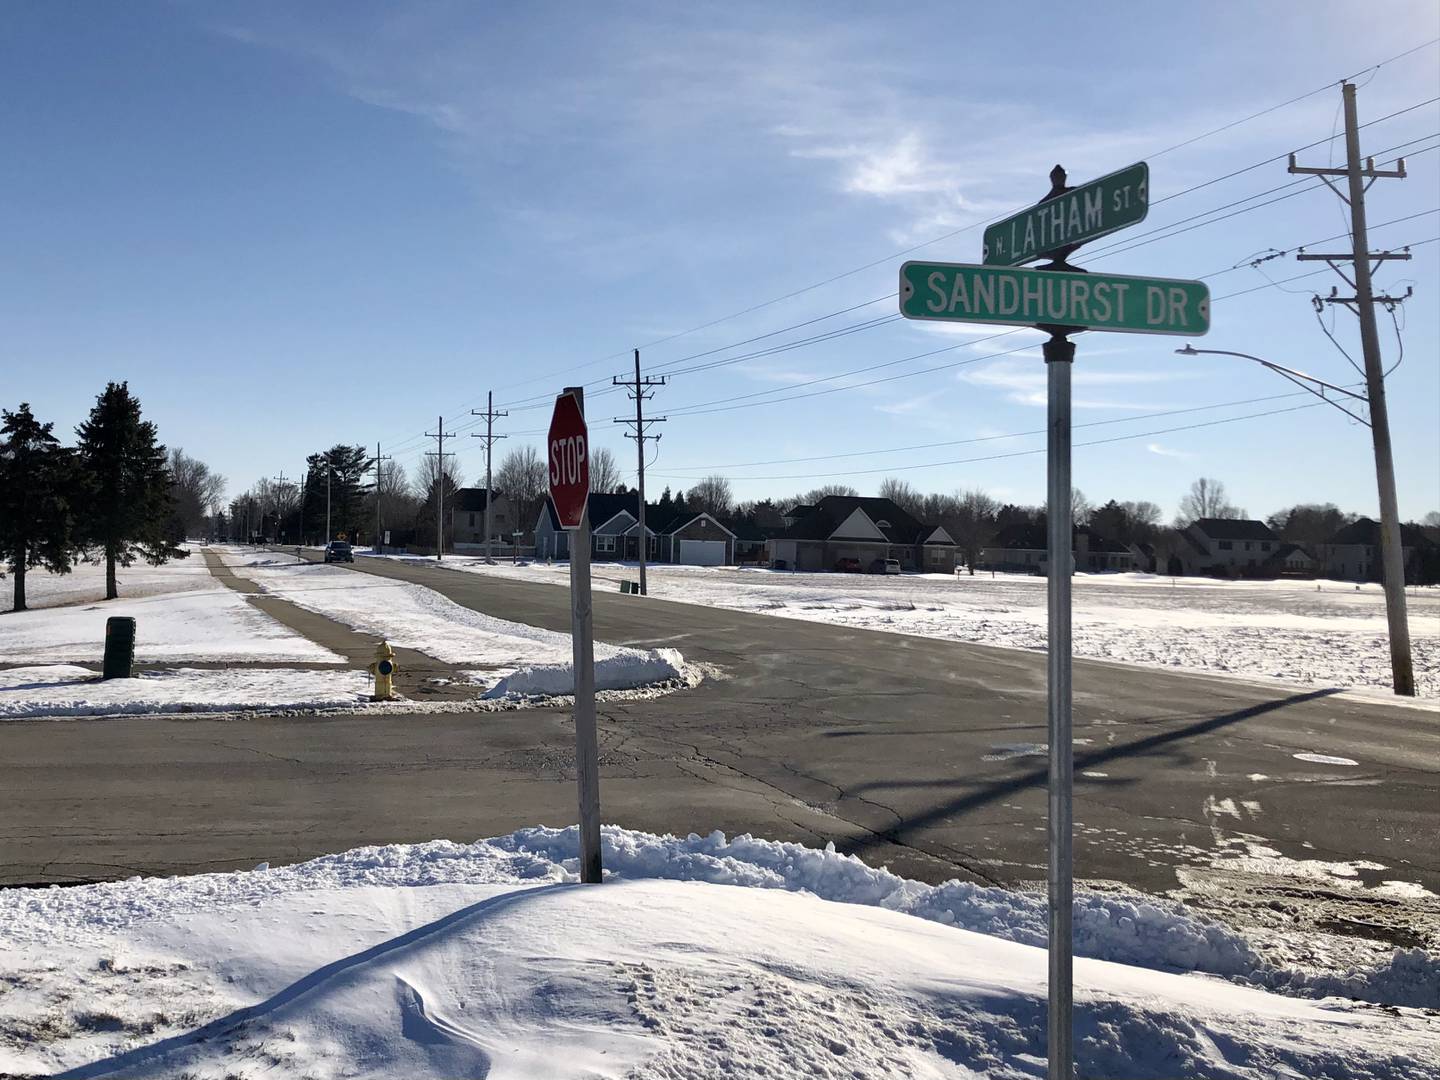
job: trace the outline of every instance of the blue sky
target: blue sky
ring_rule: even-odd
[[[338,441],[376,443],[412,467],[443,412],[467,480],[484,474],[470,410],[494,389],[512,445],[540,441],[552,394],[568,382],[597,382],[588,399],[593,439],[634,460],[615,423],[626,402],[602,387],[640,345],[647,372],[729,359],[756,349],[731,345],[853,307],[857,310],[763,339],[767,347],[893,315],[899,251],[975,224],[914,257],[979,262],[981,224],[1040,197],[1057,160],[1079,181],[1148,159],[1156,204],[1146,223],[1091,246],[1073,261],[1112,272],[1209,279],[1216,306],[1204,347],[1245,351],[1346,384],[1356,376],[1318,327],[1308,296],[1340,282],[1329,272],[1269,288],[1318,266],[1280,257],[1253,270],[1246,259],[1345,233],[1344,205],[1326,190],[1291,187],[1283,159],[1189,192],[1185,190],[1337,132],[1338,86],[1174,150],[1170,148],[1440,37],[1436,7],[1428,1],[1375,8],[1355,3],[1045,5],[604,5],[154,3],[10,6],[1,43],[0,346],[7,408],[23,400],[68,432],[108,379],[128,379],[167,442],[210,462],[238,493],[261,476],[295,475],[307,453]],[[653,404],[670,418],[650,469],[654,490],[719,470],[743,497],[782,496],[836,480],[870,491],[889,473],[930,491],[980,486],[1009,501],[1043,500],[1043,428],[1043,370],[1035,334],[968,343],[988,334],[891,319],[824,342],[675,376]],[[1326,406],[1185,431],[1160,430],[1310,403],[1303,396],[1150,418],[1152,414],[1286,394],[1290,384],[1246,361],[1173,356],[1178,339],[1082,334],[1075,368],[1076,442],[1138,436],[1076,450],[1075,481],[1092,499],[1152,499],[1170,513],[1194,476],[1216,476],[1257,516],[1297,501],[1327,501],[1372,514],[1377,500],[1368,431]],[[1377,275],[1382,288],[1416,291],[1401,313],[1405,360],[1389,379],[1402,517],[1440,508],[1440,242]],[[1410,179],[1377,181],[1368,204],[1375,249],[1440,237],[1440,107],[1431,102],[1361,132],[1367,154],[1406,144]],[[1362,123],[1440,96],[1440,48],[1432,44],[1360,77]],[[1276,188],[1279,202],[1168,238],[1153,230]],[[1358,358],[1354,318],[1336,311],[1336,338]],[[1301,152],[1303,164],[1341,159],[1339,139]],[[1398,358],[1395,331],[1381,313],[1386,360]]]

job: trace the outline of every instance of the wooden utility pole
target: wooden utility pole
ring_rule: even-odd
[[[635,404],[635,419],[617,418],[614,422],[628,425],[631,429],[625,436],[636,440],[637,452],[638,526],[639,587],[641,595],[648,594],[646,571],[648,549],[644,474],[645,468],[645,444],[647,440],[658,442],[661,436],[647,434],[648,426],[666,421],[666,417],[643,417],[643,402],[653,396],[653,388],[666,385],[666,380],[663,376],[657,379],[642,378],[639,349],[634,350],[634,380],[614,376],[611,384],[625,387]]]
[[[1300,253],[1299,261],[1326,261],[1355,292],[1349,297],[1316,298],[1318,304],[1339,303],[1350,309],[1359,319],[1379,499],[1382,579],[1385,592],[1394,693],[1414,697],[1415,687],[1405,594],[1405,571],[1383,369],[1374,306],[1381,302],[1392,308],[1404,298],[1374,296],[1372,284],[1372,265],[1389,260],[1409,260],[1409,252],[1369,252],[1364,193],[1375,179],[1383,177],[1405,178],[1404,158],[1399,159],[1395,170],[1376,170],[1373,158],[1361,159],[1355,85],[1347,82],[1342,85],[1347,160],[1344,168],[1298,167],[1294,154],[1290,154],[1289,172],[1318,175],[1350,208],[1353,251],[1343,254]],[[1329,178],[1345,176],[1349,191],[1343,191]],[[1343,263],[1351,264],[1353,277],[1340,268]]]
[[[491,480],[492,452],[494,441],[508,436],[493,434],[493,424],[495,419],[508,416],[508,411],[496,411],[493,406],[493,392],[487,392],[487,408],[483,413],[478,410],[471,410],[471,415],[484,416],[486,420],[486,431],[483,435],[479,433],[472,433],[472,437],[479,437],[485,439],[485,457],[486,467],[485,486],[486,498],[484,510],[485,552],[487,563],[493,563],[493,556],[491,534],[491,506],[493,499]]]
[[[393,460],[391,456],[382,456],[380,444],[377,440],[377,449],[375,461],[375,501],[376,511],[375,534],[371,546],[373,551],[379,553],[382,536],[382,515],[381,510],[382,488],[382,462]]]
[[[443,443],[445,439],[455,437],[454,433],[444,433],[443,415],[437,418],[437,433],[425,433],[426,437],[437,438],[437,452],[427,452],[426,456],[437,458],[436,493],[437,521],[437,561],[443,561],[443,488],[445,477]]]

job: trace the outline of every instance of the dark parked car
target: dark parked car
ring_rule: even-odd
[[[846,557],[837,560],[833,567],[836,572],[849,573],[860,573],[862,570],[862,564],[858,558]]]
[[[324,556],[324,563],[339,562],[354,562],[353,552],[350,543],[339,541],[333,541],[326,545]]]
[[[899,560],[876,558],[870,563],[869,572],[873,574],[891,574],[898,575],[903,572]]]

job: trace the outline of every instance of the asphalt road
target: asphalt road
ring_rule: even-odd
[[[796,621],[602,592],[595,597],[595,635],[611,643],[674,647],[721,673],[691,692],[601,705],[603,820],[657,832],[726,830],[836,846],[915,877],[1015,884],[1043,879],[1045,859],[1044,655]],[[576,812],[568,713],[542,709],[490,714],[70,721],[0,724],[0,875],[6,883],[95,879],[285,862],[361,844],[447,837],[464,841],[534,823],[569,824]],[[1258,844],[1295,865],[1359,862],[1355,882],[1407,881],[1440,893],[1440,715],[1434,710],[1089,661],[1075,662],[1076,874],[1157,891],[1192,885]],[[372,574],[430,585],[464,606],[564,632],[569,628],[568,590],[406,563],[363,559],[355,566],[357,588]]]

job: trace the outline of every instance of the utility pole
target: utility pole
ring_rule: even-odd
[[[661,435],[647,435],[647,425],[665,422],[665,417],[644,418],[643,402],[653,396],[653,387],[666,385],[665,376],[657,379],[642,378],[638,347],[634,352],[634,376],[632,381],[615,376],[611,384],[625,387],[631,399],[635,401],[635,419],[616,418],[614,422],[629,425],[632,430],[626,433],[626,437],[635,439],[637,447],[638,527],[639,583],[641,595],[647,595],[646,569],[648,550],[644,477],[645,463],[645,444],[647,440],[659,441]]]
[[[486,499],[484,509],[484,527],[486,560],[487,564],[493,563],[493,556],[491,534],[491,508],[492,498],[491,477],[492,449],[495,440],[508,437],[504,435],[495,435],[493,431],[493,423],[495,419],[509,416],[507,411],[495,411],[493,407],[493,392],[487,392],[487,408],[483,413],[478,410],[471,410],[471,415],[484,416],[486,420],[486,432],[482,435],[478,433],[472,433],[472,437],[479,437],[485,440],[486,477],[485,482]]]
[[[1352,251],[1347,254],[1298,254],[1301,261],[1325,261],[1355,290],[1352,297],[1317,298],[1317,303],[1343,303],[1359,320],[1379,496],[1383,581],[1385,591],[1394,693],[1414,697],[1415,687],[1406,607],[1403,551],[1381,354],[1374,305],[1384,303],[1391,309],[1404,298],[1374,296],[1372,285],[1372,263],[1411,258],[1409,253],[1369,252],[1364,195],[1374,180],[1382,177],[1405,178],[1404,158],[1399,159],[1395,170],[1376,170],[1373,158],[1361,159],[1355,85],[1347,82],[1342,85],[1347,160],[1344,168],[1299,167],[1291,153],[1288,172],[1317,175],[1350,207]],[[1332,182],[1331,176],[1347,178],[1348,194]],[[1340,266],[1348,261],[1353,269],[1353,280]]]
[[[272,479],[277,485],[277,492],[283,491],[289,482],[287,480],[282,470],[280,474]],[[277,496],[277,516],[276,543],[280,542],[280,527],[281,519],[278,508],[280,500]]]
[[[331,539],[331,479],[333,472],[333,465],[327,452],[325,461],[326,465],[326,524],[325,545],[327,549]]]
[[[303,471],[304,478],[301,484],[298,527],[299,533],[297,539],[298,545],[304,546],[305,542],[304,523],[304,511],[306,499],[308,495],[308,484],[310,473],[308,461],[306,467]]]
[[[381,494],[382,477],[381,472],[383,462],[392,460],[392,456],[382,456],[380,444],[377,440],[377,449],[375,462],[376,480],[375,498],[376,502],[376,517],[375,534],[372,544],[372,549],[378,553],[380,549],[380,541],[382,537]]]
[[[427,452],[426,456],[437,458],[436,493],[437,515],[437,561],[443,561],[443,488],[445,477],[443,444],[445,439],[455,437],[453,433],[444,433],[443,415],[437,419],[437,433],[425,433],[426,437],[437,438],[437,452]]]

